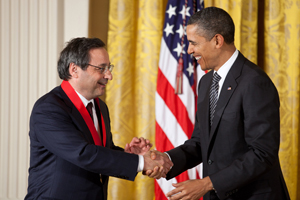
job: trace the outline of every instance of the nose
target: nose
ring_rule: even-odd
[[[189,54],[193,54],[193,50],[190,44],[189,44],[187,52]]]
[[[106,79],[111,80],[113,79],[113,77],[112,73],[108,70],[104,73],[104,78],[108,78]]]

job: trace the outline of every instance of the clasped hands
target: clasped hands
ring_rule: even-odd
[[[162,177],[166,178],[166,175],[174,164],[170,160],[168,154],[164,153],[154,150],[149,150],[152,146],[149,140],[142,138],[138,138],[134,137],[130,144],[126,144],[125,148],[125,152],[130,153],[141,155],[144,157],[144,165],[143,174],[149,176],[149,177],[158,179]],[[166,194],[170,200],[189,199],[193,200],[201,197],[213,188],[212,183],[209,177],[202,178],[204,179],[188,180],[181,183],[171,184],[176,188]]]
[[[166,178],[166,175],[169,171],[173,165],[172,161],[169,158],[167,154],[160,152],[156,150],[149,150],[144,156],[144,167],[143,174],[148,176],[152,178],[158,179],[162,177]]]
[[[173,165],[173,164],[170,160],[167,154],[154,150],[149,149],[153,146],[152,145],[148,139],[134,137],[131,142],[130,144],[126,144],[125,147],[125,152],[134,154],[141,155],[144,157],[144,166],[143,173],[144,175],[148,175],[149,177],[158,179],[162,177],[166,178],[166,175],[169,171]]]

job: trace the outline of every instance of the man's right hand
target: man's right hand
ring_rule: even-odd
[[[164,177],[165,178],[170,169],[173,165],[169,158],[166,154],[155,150],[150,150],[152,151],[148,151],[144,156],[144,166],[143,173],[144,175],[148,175],[149,177],[158,179],[162,177]]]

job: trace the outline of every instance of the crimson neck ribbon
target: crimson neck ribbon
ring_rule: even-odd
[[[101,140],[95,127],[93,121],[88,112],[86,108],[74,89],[69,82],[64,80],[61,85],[61,86],[63,90],[74,105],[80,113],[89,129],[94,141],[95,145],[102,146]],[[106,144],[106,130],[104,120],[102,115],[100,111],[101,119],[102,129],[103,138],[102,142],[104,147]],[[99,100],[97,97],[96,99],[93,99],[98,103],[96,103],[99,109],[100,110],[100,105]]]

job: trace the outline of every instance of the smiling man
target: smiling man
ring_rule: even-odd
[[[163,157],[154,161],[150,157],[149,150],[152,146],[149,141],[142,138],[133,138],[130,144],[126,144],[125,150],[114,145],[110,127],[109,113],[106,104],[97,97],[104,94],[106,85],[112,78],[112,71],[114,66],[110,63],[109,56],[102,41],[96,38],[75,38],[68,43],[61,53],[58,63],[58,74],[63,81],[61,85],[57,87],[39,99],[34,105],[30,119],[30,163],[28,183],[28,193],[25,199],[85,200],[106,200],[109,175],[133,181],[138,172],[159,167],[162,177],[166,174],[172,165],[170,161]]]
[[[153,154],[167,157],[168,153],[174,165],[167,175],[167,179],[173,178],[188,169],[203,163],[203,179],[191,180],[174,184],[175,189],[166,194],[171,200],[186,199],[197,200],[204,195],[204,200],[284,200],[290,199],[281,169],[278,155],[280,140],[279,95],[271,80],[263,70],[243,56],[236,48],[234,44],[234,24],[232,19],[226,11],[215,7],[209,7],[195,13],[189,20],[186,31],[189,44],[188,53],[193,55],[203,70],[211,70],[201,78],[198,89],[197,112],[194,130],[191,138],[182,145],[165,153],[153,152]],[[154,171],[147,173],[150,177],[159,178]]]

